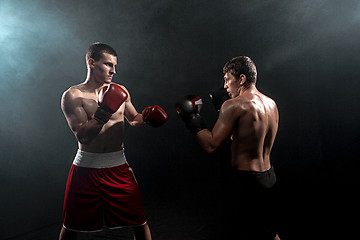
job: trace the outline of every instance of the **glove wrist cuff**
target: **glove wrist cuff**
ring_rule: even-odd
[[[109,120],[111,118],[112,114],[102,109],[103,108],[98,107],[97,111],[95,112],[94,119],[98,121],[98,122],[102,124],[106,124]]]
[[[200,131],[207,128],[205,123],[204,120],[200,114],[197,114],[197,115],[187,121],[186,125],[188,129],[189,129],[191,133],[195,135],[196,134]]]

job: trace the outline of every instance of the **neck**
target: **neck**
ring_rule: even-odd
[[[84,84],[89,91],[99,92],[101,88],[107,85],[109,84],[97,81],[96,80],[94,77],[92,77],[90,73],[88,73],[86,78],[84,82]]]
[[[239,95],[242,95],[248,92],[256,91],[257,89],[255,85],[256,84],[244,84],[244,85],[240,87],[239,91]]]

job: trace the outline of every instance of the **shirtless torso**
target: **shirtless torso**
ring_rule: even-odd
[[[205,151],[210,152],[214,151],[231,136],[232,140],[232,167],[239,170],[262,171],[266,171],[271,167],[270,158],[270,153],[277,133],[279,116],[278,110],[275,102],[271,99],[260,92],[256,89],[255,84],[249,84],[239,87],[239,82],[230,74],[225,74],[225,87],[232,98],[224,102],[220,110],[219,117],[212,131],[205,129],[196,134],[196,139]]]
[[[88,125],[94,125],[98,124],[93,117],[98,107],[97,98],[98,100],[98,92],[90,89],[85,84],[81,84],[72,87],[64,93],[63,97],[62,106],[65,115],[71,129],[77,137],[79,149],[88,152],[95,152],[99,153],[104,152],[112,152],[121,150],[123,147],[124,133],[123,135],[124,121],[124,115],[125,103],[120,107],[116,113],[112,115],[109,121],[101,128],[99,133],[93,140],[88,142],[81,139],[81,131]],[[93,129],[96,131],[99,129]]]
[[[145,125],[141,114],[137,112],[131,101],[130,95],[124,86],[120,86],[127,92],[128,97],[120,107],[111,117],[104,126],[94,119],[94,115],[98,107],[98,97],[100,89],[110,84],[113,75],[115,71],[114,69],[117,61],[116,57],[109,54],[104,53],[102,58],[94,64],[98,73],[92,75],[83,83],[70,87],[62,96],[61,106],[70,128],[78,140],[79,149],[87,152],[102,153],[118,151],[123,149],[124,135],[124,119],[125,117],[131,126],[141,126]]]
[[[79,150],[90,153],[108,153],[117,152],[123,149],[124,145],[124,119],[126,119],[131,126],[144,126],[145,124],[142,114],[137,112],[131,101],[130,95],[124,86],[120,86],[127,94],[127,98],[122,102],[119,108],[113,113],[108,121],[98,121],[93,117],[98,110],[98,105],[99,93],[102,88],[111,84],[117,62],[116,54],[104,52],[100,52],[100,57],[96,59],[87,55],[87,66],[88,72],[86,80],[82,83],[71,87],[62,94],[61,107],[70,128],[77,140]],[[134,226],[134,234],[137,239],[143,239],[150,240],[151,236],[148,224]],[[60,234],[59,239],[63,240],[68,239],[76,239],[77,232],[62,227]],[[72,202],[76,205],[80,198],[69,198],[65,197],[64,204],[64,209],[67,209],[69,217],[71,211],[65,206],[71,206]],[[77,181],[81,181],[69,174],[69,180],[67,190],[77,185]],[[132,188],[131,193],[135,200],[139,198],[138,188]],[[112,187],[121,189],[122,186],[116,185],[115,179]],[[95,43],[90,47],[100,45],[105,45],[100,43]],[[135,209],[140,209],[143,207],[137,201],[138,207]],[[86,224],[86,229],[91,229],[90,224]],[[80,218],[88,215],[79,214]],[[116,197],[110,196],[116,202]],[[73,216],[79,213],[72,212]],[[69,207],[69,209],[76,210],[75,208]],[[65,195],[69,195],[70,189]],[[117,202],[116,206],[122,205]],[[72,169],[76,167],[72,164]],[[129,183],[133,186],[137,184]],[[135,210],[132,214],[136,215]]]
[[[235,107],[234,114],[237,118],[232,136],[233,140],[232,147],[232,167],[241,170],[263,171],[267,170],[271,167],[270,158],[270,153],[276,136],[278,125],[278,113],[276,105],[274,101],[256,90],[252,90],[236,98],[232,99],[228,105],[233,105],[229,107]]]
[[[239,238],[242,234],[254,237],[250,239],[280,239],[272,225],[272,221],[264,221],[265,218],[258,219],[265,212],[271,216],[272,206],[272,198],[268,191],[276,183],[276,177],[270,161],[270,155],[278,129],[279,115],[275,101],[258,91],[256,87],[257,72],[254,63],[247,57],[239,57],[231,60],[224,66],[224,87],[231,98],[223,103],[220,110],[219,117],[212,130],[204,129],[196,133],[196,139],[203,149],[210,154],[228,139],[232,138],[231,151],[231,163],[233,170],[229,175],[229,182],[225,185],[230,187],[230,193],[224,205],[228,208],[223,212],[230,213],[221,219],[227,219],[226,225],[230,236]]]

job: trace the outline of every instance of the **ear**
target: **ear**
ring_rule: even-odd
[[[88,66],[92,69],[94,68],[94,64],[95,60],[93,58],[89,58],[88,62]]]
[[[240,84],[241,86],[245,84],[246,82],[246,76],[243,74],[241,74],[240,77]]]

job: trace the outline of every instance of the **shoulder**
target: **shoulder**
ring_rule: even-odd
[[[263,95],[263,101],[267,103],[265,104],[270,107],[269,108],[275,111],[278,111],[276,101],[271,98],[265,95]]]
[[[83,96],[83,92],[81,86],[82,85],[75,85],[66,90],[62,95],[61,100],[62,105],[66,104],[70,104],[76,101],[81,98],[82,94]]]
[[[80,95],[81,95],[82,91],[82,89],[81,85],[74,85],[76,86],[72,86],[65,91],[64,92],[62,96],[65,97],[76,97]]]
[[[239,114],[241,112],[242,106],[241,108],[242,102],[242,100],[236,99],[230,99],[226,101],[222,104],[220,111],[220,115],[226,116],[230,116],[234,117],[234,116]]]
[[[246,110],[252,107],[253,103],[250,99],[239,96],[240,97],[238,97],[225,101],[222,107],[225,109],[236,111]]]
[[[257,101],[247,96],[239,96],[237,97],[229,100],[224,103],[222,107],[222,111],[224,115],[234,118],[242,118],[246,116],[252,116],[258,112],[259,110],[259,105]]]

